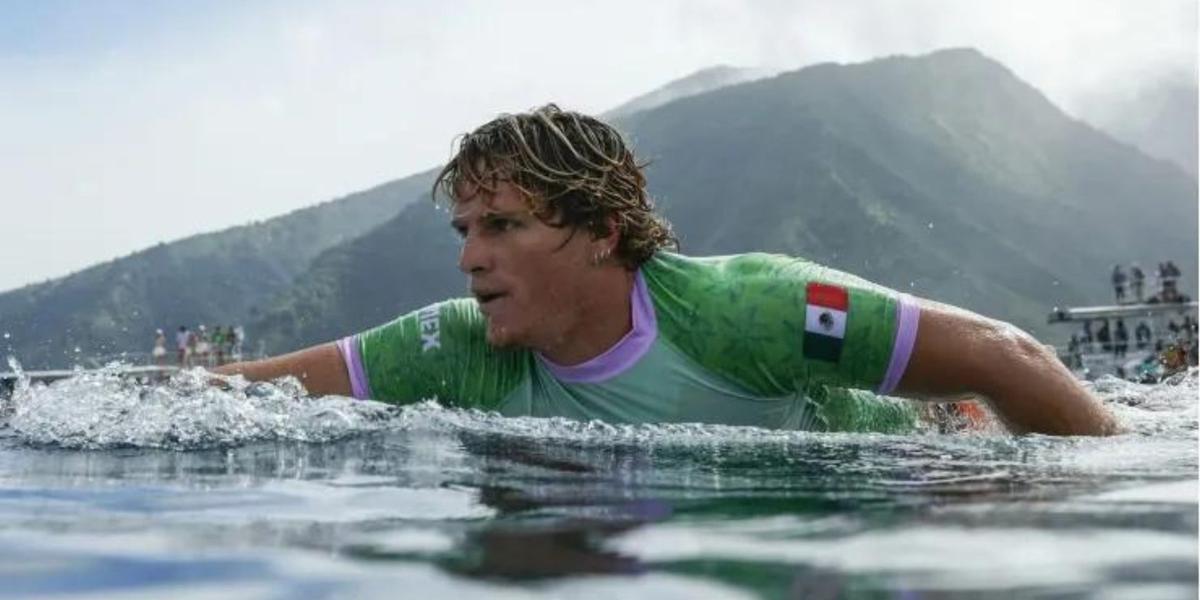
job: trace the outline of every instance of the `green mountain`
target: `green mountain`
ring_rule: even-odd
[[[1196,273],[1197,181],[1171,164],[1148,157],[1069,117],[1003,66],[974,50],[954,49],[917,57],[894,57],[853,65],[827,64],[677,99],[618,120],[643,158],[652,161],[648,171],[651,191],[681,237],[684,252],[700,255],[760,250],[803,256],[904,291],[969,307],[1047,336],[1045,316],[1052,306],[1104,302],[1112,296],[1106,280],[1113,264],[1138,260],[1144,267],[1172,257],[1186,273]],[[362,330],[429,302],[464,292],[465,278],[454,269],[456,246],[443,214],[421,201],[366,235],[325,251],[252,328],[274,352],[304,346]],[[1183,282],[1194,296],[1195,280]]]
[[[58,367],[117,358],[122,351],[149,352],[156,326],[171,331],[181,325],[242,323],[254,318],[269,299],[297,284],[296,277],[309,269],[312,260],[326,250],[357,237],[395,214],[428,190],[435,172],[422,173],[341,198],[264,221],[162,244],[53,280],[0,294],[0,348],[29,368]]]

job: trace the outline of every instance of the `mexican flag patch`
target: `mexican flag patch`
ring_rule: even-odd
[[[848,291],[843,287],[819,283],[808,283],[806,290],[806,306],[805,329],[803,344],[803,354],[806,358],[837,363],[840,359],[845,334],[848,309]]]

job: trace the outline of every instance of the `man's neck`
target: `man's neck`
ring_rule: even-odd
[[[543,356],[556,364],[564,366],[578,365],[599,356],[614,346],[633,329],[631,297],[636,274],[621,268],[612,268],[596,274],[596,282],[591,288],[593,292],[580,299],[571,325],[557,332],[551,341],[537,349]]]

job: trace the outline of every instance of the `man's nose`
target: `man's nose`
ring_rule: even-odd
[[[484,272],[491,267],[491,256],[486,244],[473,235],[469,234],[463,239],[458,266],[461,271],[468,274]]]

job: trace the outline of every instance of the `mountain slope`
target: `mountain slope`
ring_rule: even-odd
[[[0,330],[5,334],[2,349],[18,358],[26,367],[59,367],[132,349],[149,351],[155,327],[174,328],[180,325],[241,323],[257,316],[259,306],[294,283],[294,278],[308,268],[311,260],[323,251],[351,239],[394,216],[406,204],[429,190],[434,172],[426,172],[264,221],[156,246],[64,277],[0,294]]]
[[[671,101],[620,120],[642,158],[652,160],[648,173],[651,191],[680,235],[685,253],[710,254],[762,250],[800,255],[908,292],[963,305],[1046,335],[1044,316],[1052,306],[1108,300],[1107,276],[1112,264],[1140,260],[1144,266],[1173,257],[1188,274],[1196,272],[1196,181],[1169,164],[1152,159],[1069,117],[998,63],[973,50],[958,49],[917,57],[895,57],[854,65],[822,65]],[[324,253],[296,287],[282,295],[255,330],[273,331],[270,348],[276,351],[310,344],[358,331],[436,299],[462,293],[464,278],[453,269],[455,248],[441,216],[421,202],[365,237]]]

